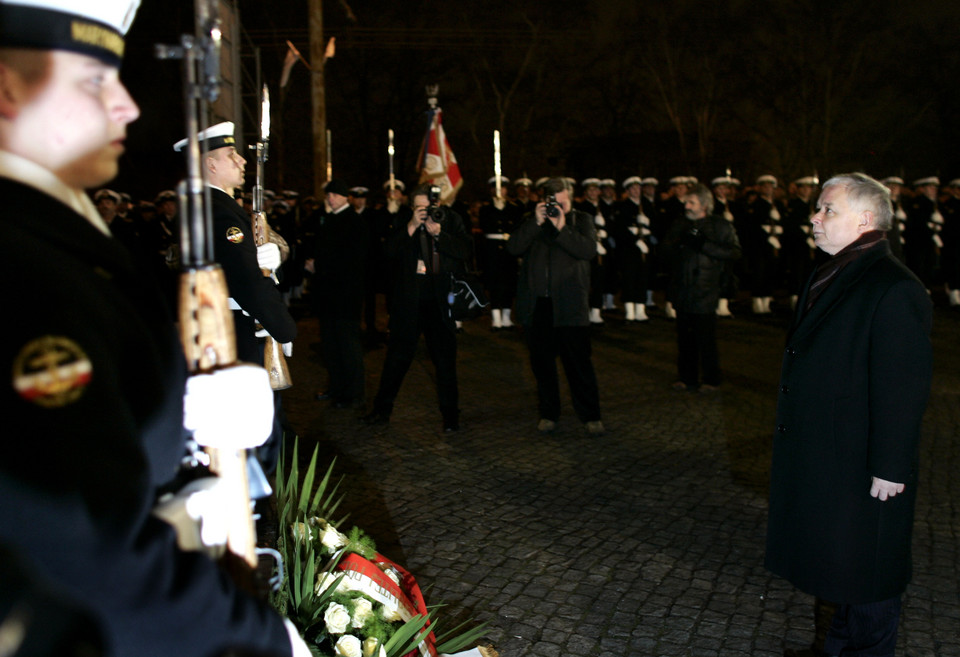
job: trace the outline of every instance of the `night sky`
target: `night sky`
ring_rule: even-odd
[[[424,130],[425,84],[439,83],[446,131],[466,182],[461,198],[481,197],[493,171],[492,132],[502,130],[504,174],[510,177],[556,175],[613,177],[695,175],[707,180],[729,169],[746,182],[765,172],[789,180],[816,172],[822,177],[853,168],[877,175],[960,177],[960,92],[960,50],[957,45],[960,23],[954,5],[938,0],[899,3],[891,0],[696,1],[648,2],[608,0],[602,3],[526,1],[450,2],[423,12],[388,0],[325,0],[325,38],[337,37],[337,55],[325,65],[328,127],[332,132],[334,176],[377,189],[387,177],[387,129],[396,131],[397,177],[415,182],[415,161]],[[115,188],[147,199],[182,177],[182,163],[169,146],[183,135],[180,66],[152,58],[154,43],[174,43],[193,26],[192,3],[144,0],[130,36],[123,75],[143,113],[133,126]],[[298,63],[285,90],[277,87],[287,39],[308,57],[307,0],[273,3],[239,0],[247,106],[241,121],[250,136],[254,130],[253,46],[259,47],[264,77],[274,98],[272,155],[267,167],[267,186],[313,192],[309,71]]]

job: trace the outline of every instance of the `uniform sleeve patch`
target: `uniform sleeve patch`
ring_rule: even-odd
[[[14,388],[23,399],[43,407],[54,408],[65,406],[79,400],[92,379],[92,363],[85,353],[73,340],[60,336],[44,336],[31,341],[22,348],[14,360],[12,376]]]
[[[244,238],[244,233],[238,226],[232,226],[227,229],[226,236],[228,241],[235,244],[239,244],[243,242]]]

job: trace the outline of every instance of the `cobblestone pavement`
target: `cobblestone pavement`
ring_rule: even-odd
[[[441,434],[431,363],[422,347],[404,383],[390,425],[370,428],[359,424],[356,411],[335,409],[312,398],[326,381],[317,352],[316,320],[303,317],[291,367],[296,386],[284,394],[288,415],[301,440],[301,455],[318,443],[323,459],[337,458],[336,472],[346,475],[348,526],[359,525],[377,541],[379,550],[407,567],[424,587],[428,604],[444,602],[441,618],[489,621],[489,640],[504,657],[781,655],[785,647],[808,647],[814,635],[813,599],[762,568],[770,452],[779,365],[788,313],[755,319],[738,303],[737,318],[720,320],[719,338],[726,383],[715,393],[678,393],[669,387],[675,376],[674,325],[655,310],[649,323],[627,326],[613,314],[592,341],[607,435],[590,438],[573,414],[566,389],[562,390],[563,414],[554,435],[538,434],[535,387],[519,332],[490,332],[488,317],[468,323],[458,342],[462,431],[452,435]],[[958,543],[960,499],[960,313],[939,307],[934,321],[935,377],[923,431],[921,477],[914,542],[915,576],[906,593],[897,654],[915,657],[960,657],[960,599],[958,595]],[[367,395],[375,395],[385,348],[366,352]]]

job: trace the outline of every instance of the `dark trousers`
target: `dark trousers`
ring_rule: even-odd
[[[824,643],[824,652],[828,655],[842,655],[846,657],[893,657],[895,650],[901,606],[900,596],[880,602],[864,604],[842,604],[838,606],[833,618]]]
[[[392,412],[394,402],[404,378],[415,356],[420,334],[424,336],[427,349],[436,371],[437,395],[440,409],[445,420],[456,420],[458,413],[458,389],[456,369],[456,334],[444,321],[437,301],[431,297],[420,301],[418,311],[410,315],[408,321],[391,321],[390,336],[378,390],[372,410],[387,415]]]
[[[697,387],[700,382],[700,370],[703,375],[703,383],[711,385],[720,385],[721,379],[716,334],[716,313],[702,314],[687,313],[678,311],[676,320],[678,351],[678,378],[689,387]]]
[[[335,401],[348,403],[361,402],[364,398],[364,384],[365,380],[363,356],[363,351],[360,338],[360,320],[320,317],[320,331],[323,361],[328,371],[329,379],[328,392]]]
[[[548,298],[537,298],[532,324],[527,332],[527,337],[532,369],[537,382],[540,418],[556,421],[560,415],[559,381],[556,360],[558,356],[562,362],[571,392],[573,407],[579,419],[584,422],[601,420],[597,380],[591,359],[590,326],[553,327],[552,301]]]

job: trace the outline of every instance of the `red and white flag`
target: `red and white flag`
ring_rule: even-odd
[[[443,130],[441,111],[439,107],[428,112],[430,118],[427,131],[421,151],[420,164],[420,183],[428,182],[441,187],[441,202],[448,205],[452,203],[463,183],[458,164]]]

